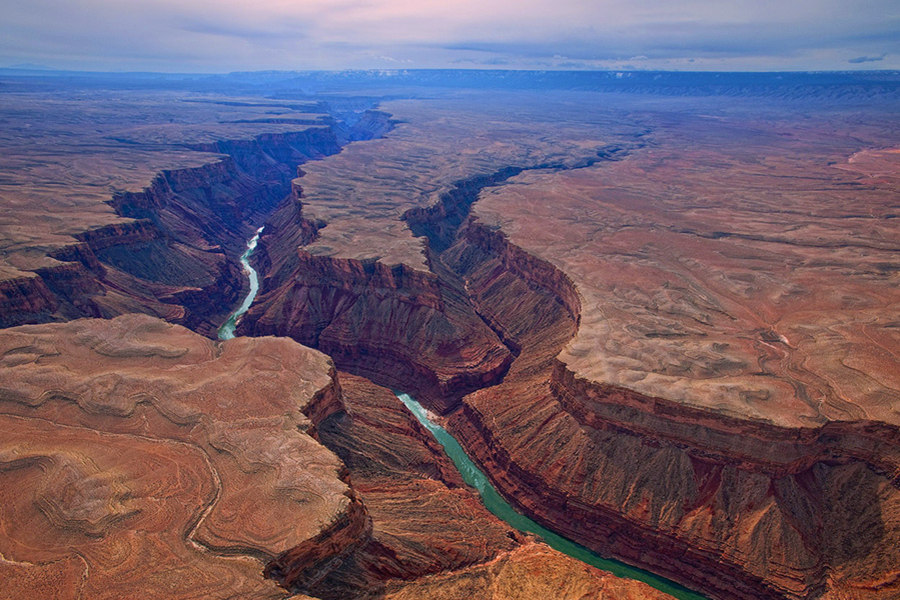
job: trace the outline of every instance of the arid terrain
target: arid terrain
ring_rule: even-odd
[[[536,521],[601,555],[621,559],[716,599],[886,600],[900,596],[900,89],[896,76],[680,77],[497,79],[428,72],[395,78],[306,76],[257,84],[245,79],[161,83],[0,77],[0,326],[3,507],[0,511],[0,596],[120,597],[125,588],[144,597],[483,598],[665,598],[663,591],[586,566],[515,530],[486,510],[435,441],[390,390],[411,392],[452,432],[509,503]],[[262,287],[231,341],[211,340],[248,287],[236,257],[260,226],[265,226],[252,259]]]

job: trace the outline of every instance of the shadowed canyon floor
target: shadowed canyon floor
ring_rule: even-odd
[[[312,100],[287,102],[204,94],[178,94],[164,91],[70,90],[64,87],[51,93],[0,93],[0,144],[5,150],[0,160],[0,200],[4,208],[0,221],[0,325],[64,320],[84,316],[109,317],[128,312],[145,312],[210,334],[220,323],[246,283],[234,258],[249,236],[284,197],[299,163],[337,151],[350,139],[375,135],[389,123],[359,120],[363,129],[344,127],[322,111],[322,104]]]
[[[533,517],[587,545],[692,583],[718,597],[891,597],[900,583],[898,492],[898,292],[896,104],[841,106],[806,98],[774,100],[765,109],[752,99],[625,97],[610,95],[519,95],[384,103],[399,124],[389,135],[312,164],[294,185],[293,219],[325,223],[295,254],[276,228],[262,238],[263,292],[242,326],[244,333],[288,335],[331,354],[340,366],[395,387],[409,386],[433,408],[452,413],[450,426],[510,499]]]
[[[394,88],[376,75],[346,75],[338,93],[313,98],[284,82],[268,99],[258,93],[278,80],[235,77],[235,92],[181,90],[101,84],[74,86],[0,81],[0,175],[0,327],[0,340],[1,575],[7,595],[184,597],[445,598],[664,598],[660,591],[595,570],[511,529],[486,511],[430,436],[388,389],[411,391],[443,421],[509,502],[532,519],[595,551],[649,569],[717,599],[887,600],[900,596],[900,152],[897,83],[888,73],[865,84],[804,75],[733,87],[696,73],[688,86],[641,76],[628,88],[594,90],[573,74],[573,89],[530,87],[517,77],[488,89],[473,89],[425,72]],[[260,277],[259,295],[237,325],[238,339],[209,340],[248,288],[237,259],[255,230],[265,225],[251,260]]]
[[[507,578],[518,569],[535,570],[525,581],[557,598],[581,598],[583,590],[610,590],[610,598],[669,597],[637,582],[620,580],[514,534],[484,509],[431,439],[390,391],[348,374],[342,377],[343,393],[328,357],[284,338],[238,338],[219,343],[145,315],[127,315],[111,320],[78,320],[70,323],[25,326],[0,331],[0,417],[4,432],[0,446],[4,496],[0,513],[0,574],[3,598],[117,598],[138,593],[145,598],[283,598],[292,595],[270,578],[322,598],[381,597],[386,585],[395,593],[427,597],[452,592],[473,576]],[[460,573],[448,584],[423,583],[429,591],[406,591],[408,580],[448,570]],[[317,441],[316,437],[339,452],[345,463]],[[538,567],[554,560],[559,568]]]

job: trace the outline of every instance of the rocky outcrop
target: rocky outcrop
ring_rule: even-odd
[[[59,302],[42,277],[35,272],[14,277],[7,278],[0,281],[0,327],[8,327],[29,322],[38,322],[42,321],[59,306]]]
[[[515,578],[522,593],[557,592],[566,597],[578,590],[616,598],[669,597],[581,564],[516,533],[485,510],[474,491],[467,488],[437,443],[390,391],[353,375],[338,375],[327,357],[285,338],[238,338],[215,343],[187,330],[144,315],[126,315],[109,320],[80,319],[66,323],[23,326],[0,331],[0,491],[0,575],[5,583],[2,597],[109,598],[123,597],[170,598],[375,598],[390,594],[433,596],[439,586],[447,597],[457,597],[461,583],[473,578],[508,587]]]
[[[246,335],[285,335],[328,353],[338,365],[360,375],[374,377],[382,384],[412,391],[432,399],[434,405],[446,411],[465,393],[497,381],[507,369],[512,355],[497,337],[471,309],[461,289],[433,274],[412,269],[403,265],[388,266],[376,260],[364,261],[317,256],[296,249],[293,259],[282,259],[280,264],[294,267],[289,277],[277,272],[264,279],[261,296],[241,321],[239,332]]]
[[[247,139],[189,145],[193,150],[224,155],[199,166],[160,171],[149,186],[140,192],[118,192],[107,202],[122,219],[113,224],[90,228],[74,235],[79,242],[53,248],[48,253],[54,264],[35,268],[35,280],[4,280],[2,326],[69,319],[83,316],[108,317],[127,312],[146,312],[211,335],[246,285],[236,260],[253,226],[263,221],[287,195],[298,164],[341,150],[333,130],[320,126],[294,132],[265,134]]]
[[[618,578],[588,566],[576,560],[554,552],[544,545],[531,542],[503,555],[488,563],[455,572],[431,576],[412,583],[395,583],[383,597],[387,600],[468,600],[475,598],[482,600],[532,600],[538,598],[552,598],[558,600],[581,600],[587,598],[601,598],[605,600],[664,600],[672,597],[640,582]]]
[[[618,386],[602,385],[576,377],[563,363],[556,361],[550,386],[562,407],[581,424],[594,429],[620,429],[635,434],[678,443],[690,448],[692,452],[709,456],[727,464],[749,464],[773,476],[793,475],[811,468],[815,463],[839,459],[863,461],[893,482],[900,483],[900,429],[890,424],[868,420],[849,422],[830,421],[818,427],[788,429],[767,423],[742,420],[717,413],[696,409],[658,397],[649,397]]]
[[[342,513],[314,538],[291,548],[266,565],[265,575],[278,581],[285,587],[293,591],[310,592],[320,586],[320,582],[334,570],[342,565],[352,551],[365,543],[371,534],[371,523],[363,503],[353,493],[348,509]]]
[[[339,459],[309,435],[324,418],[344,409],[333,366],[324,355],[282,338],[238,339],[215,343],[185,329],[144,315],[128,315],[109,320],[77,320],[68,323],[24,326],[0,331],[0,419],[4,433],[0,442],[0,506],[0,563],[5,597],[38,597],[50,577],[55,583],[54,597],[228,598],[285,598],[291,593],[263,576],[263,571],[295,590],[309,586],[343,555],[369,538],[369,518]]]
[[[430,332],[419,312],[476,316],[510,352],[501,378],[486,378],[451,417],[449,425],[507,498],[531,517],[598,552],[638,564],[720,598],[885,598],[897,589],[898,508],[897,429],[877,421],[830,422],[817,428],[781,428],[750,419],[741,419],[578,379],[556,357],[576,332],[583,303],[572,281],[561,270],[513,245],[500,231],[464,217],[477,186],[462,187],[467,193],[444,197],[434,208],[406,214],[412,229],[429,238],[431,274],[369,262],[312,255],[301,250],[291,257],[291,277],[275,272],[247,332],[287,334],[334,355],[339,365],[390,386],[416,391],[434,410],[454,411],[461,388],[435,386],[444,358],[435,347],[416,338],[418,332]],[[447,289],[457,294],[451,311]],[[416,380],[430,383],[417,389]]]
[[[521,350],[503,384],[466,396],[462,410],[453,416],[450,426],[507,497],[532,517],[578,542],[698,587],[717,598],[888,597],[897,586],[897,540],[900,533],[897,486],[897,431],[885,423],[830,423],[812,430],[787,430],[698,410],[577,379],[554,357],[575,330],[568,302],[536,304],[546,294],[559,295],[559,276],[540,286],[507,267],[510,254],[499,244],[487,245],[477,222],[443,258],[463,276],[475,302]]]
[[[401,597],[430,598],[456,598],[467,589],[470,598],[492,598],[490,590],[504,594],[518,588],[522,598],[567,597],[579,590],[588,597],[629,598],[670,598],[637,582],[620,579],[571,559],[513,530],[488,512],[462,479],[433,437],[418,423],[392,392],[361,378],[341,372],[346,412],[335,414],[319,427],[320,440],[342,458],[350,473],[350,478],[372,517],[372,535],[307,592],[324,599]],[[498,570],[506,583],[496,586]]]
[[[492,560],[497,554],[515,547],[521,538],[485,509],[476,495],[464,485],[457,471],[434,439],[412,416],[393,393],[362,378],[341,372],[341,379],[346,412],[334,414],[319,427],[319,439],[342,459],[349,470],[349,477],[372,518],[372,536],[308,592],[324,599],[377,596],[391,580],[412,580],[428,574],[461,569]]]
[[[261,222],[286,196],[297,166],[307,161],[338,152],[340,147],[333,132],[328,127],[312,127],[302,131],[279,134],[263,134],[247,140],[224,140],[219,142],[189,145],[196,151],[224,155],[222,159],[198,167],[164,171],[157,176],[150,187],[140,192],[117,194],[110,203],[121,216],[151,220],[171,237],[225,247],[230,251],[239,251],[246,240],[249,224]]]

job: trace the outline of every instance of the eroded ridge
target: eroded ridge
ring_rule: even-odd
[[[464,597],[489,598],[493,592],[503,597],[520,598],[552,597],[564,600],[585,598],[585,594],[600,594],[609,600],[671,597],[635,580],[619,578],[556,552],[542,543],[513,530],[487,510],[474,491],[463,484],[463,480],[439,444],[402,404],[395,394],[364,379],[342,372],[340,378],[346,412],[334,413],[317,428],[320,441],[339,455],[347,466],[354,487],[372,518],[372,537],[334,564],[333,569],[306,591],[324,600],[352,598],[455,598]]]
[[[472,571],[490,575],[498,564],[518,572],[538,561],[552,561],[564,571],[521,573],[530,589],[558,590],[561,598],[577,598],[579,589],[600,590],[615,600],[646,592],[646,587],[582,565],[508,529],[482,506],[438,446],[389,390],[352,375],[343,375],[343,391],[328,357],[285,338],[237,338],[218,343],[146,315],[128,315],[109,320],[86,320],[12,328],[0,332],[0,419],[4,433],[0,442],[0,477],[2,484],[0,563],[4,597],[113,598],[136,595],[149,598],[307,598],[381,597],[387,591],[431,597],[438,592],[435,582],[414,583],[429,574],[454,573],[441,587],[453,594]],[[318,441],[339,452],[345,463]]]
[[[443,411],[449,410],[463,394],[501,380],[515,353],[477,313],[469,299],[463,282],[431,259],[449,243],[464,215],[450,206],[459,201],[465,203],[484,186],[496,184],[526,169],[572,168],[617,155],[619,138],[633,144],[638,137],[633,128],[609,119],[604,138],[598,126],[581,127],[576,107],[561,105],[553,120],[540,119],[536,107],[527,101],[504,98],[484,105],[449,99],[433,105],[409,101],[390,102],[383,106],[400,124],[382,139],[354,144],[339,155],[304,166],[304,175],[293,183],[294,204],[277,212],[275,227],[264,230],[258,253],[263,275],[260,295],[238,328],[242,333],[287,335],[329,353],[339,366],[431,399]],[[422,232],[441,221],[443,234],[426,237]],[[519,123],[508,120],[511,107],[528,117]]]
[[[112,91],[81,92],[70,90],[56,94],[0,94],[0,116],[6,124],[0,136],[2,179],[0,189],[0,327],[84,317],[109,317],[129,312],[148,313],[211,335],[245,286],[237,260],[244,242],[286,196],[298,164],[337,152],[351,140],[372,138],[391,128],[384,114],[368,112],[351,128],[322,112],[322,105],[316,101],[292,102],[168,92],[144,93]]]
[[[815,99],[794,100],[764,113],[750,102],[709,98],[692,105],[634,97],[565,119],[552,135],[521,95],[497,114],[488,103],[463,108],[454,100],[453,136],[442,137],[431,126],[452,119],[442,103],[392,104],[404,123],[386,138],[321,163],[299,182],[303,212],[327,225],[297,251],[270,238],[271,264],[292,267],[270,271],[246,331],[289,333],[334,354],[340,365],[391,385],[423,374],[438,381],[446,365],[474,373],[486,372],[457,358],[495,348],[508,352],[505,368],[459,402],[467,387],[427,386],[415,391],[435,409],[453,413],[449,424],[507,497],[534,518],[595,549],[671,576],[718,598],[888,598],[897,592],[900,536],[896,364],[896,180],[891,151],[863,151],[892,143],[882,110],[816,108]],[[574,169],[517,170],[525,165],[578,165],[584,154],[631,138],[643,146],[624,157]],[[567,159],[548,160],[540,145],[548,142]],[[387,275],[415,272],[427,286]],[[428,344],[446,334],[461,345]],[[800,125],[784,115],[813,114]],[[471,220],[464,217],[480,191]],[[564,142],[578,121],[580,134]],[[422,310],[432,321],[410,319]],[[535,105],[557,107],[544,96]]]
[[[3,500],[0,504],[0,571],[9,597],[35,597],[53,580],[56,598],[117,598],[138,594],[142,597],[283,598],[291,594],[263,575],[263,569],[288,587],[303,588],[328,563],[368,537],[369,522],[364,507],[346,481],[343,463],[314,439],[316,425],[343,407],[334,369],[327,357],[284,338],[236,339],[218,343],[148,316],[128,315],[109,320],[79,320],[68,323],[16,327],[0,331],[0,418],[4,434],[0,440],[0,475]]]
[[[895,383],[898,341],[891,326],[900,299],[892,282],[898,247],[891,200],[898,184],[880,156],[877,176],[858,177],[828,165],[830,158],[859,144],[858,138],[822,137],[813,124],[777,135],[768,122],[733,116],[718,123],[685,116],[654,131],[654,149],[618,162],[578,171],[524,174],[503,187],[486,190],[475,207],[473,227],[506,231],[509,242],[565,271],[582,299],[580,326],[571,340],[545,350],[540,377],[512,366],[503,385],[468,396],[456,427],[510,497],[569,536],[664,571],[672,566],[718,597],[889,597],[897,593],[898,579],[898,389]],[[494,283],[468,262],[459,263],[474,275],[468,284],[503,322],[528,338],[530,312],[504,306]],[[866,130],[878,144],[879,135],[846,114],[848,130]],[[733,143],[752,124],[754,134],[746,146]],[[648,556],[647,547],[662,548],[659,558]],[[729,172],[729,179],[707,178],[710,173]],[[847,236],[848,226],[860,227],[859,235]]]

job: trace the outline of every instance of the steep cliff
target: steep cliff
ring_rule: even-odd
[[[583,302],[571,279],[559,269],[511,244],[503,233],[466,217],[479,191],[497,180],[488,177],[458,188],[431,209],[407,213],[413,230],[428,238],[430,273],[369,262],[312,255],[302,250],[287,254],[288,243],[269,264],[292,264],[289,278],[274,266],[266,293],[245,325],[245,332],[287,334],[332,354],[340,366],[384,384],[415,391],[436,410],[452,412],[450,426],[508,499],[533,518],[593,549],[654,570],[718,598],[887,598],[897,590],[900,538],[898,428],[879,421],[829,422],[814,428],[786,428],[751,419],[740,419],[577,378],[556,357],[578,330]],[[437,341],[454,315],[464,315],[454,322],[488,327],[507,351],[499,376],[476,363],[455,363],[479,377],[462,386],[441,384],[453,380]],[[450,335],[460,344],[450,358],[478,349],[456,324]],[[295,217],[300,218],[302,199],[298,197]],[[482,387],[461,399],[463,392]]]
[[[350,480],[372,518],[372,538],[360,546],[309,592],[323,599],[376,596],[393,580],[410,581],[428,574],[458,570],[488,561],[519,544],[520,537],[486,510],[473,491],[467,489],[450,461],[430,434],[412,417],[394,394],[359,377],[340,373],[346,412],[334,414],[319,427],[319,440],[337,454],[347,466]]]
[[[291,198],[275,214],[260,239],[258,264],[265,274],[257,302],[243,318],[238,331],[246,335],[285,335],[330,354],[339,366],[363,376],[376,378],[380,383],[430,397],[435,405],[448,411],[464,394],[499,380],[512,360],[511,352],[472,308],[460,281],[400,264],[389,266],[377,259],[361,260],[313,255],[301,248],[315,240],[318,230],[327,224],[313,222],[303,215],[303,178],[294,181]]]
[[[833,423],[806,430],[787,430],[677,406],[664,400],[578,380],[555,357],[574,331],[574,321],[565,298],[574,290],[559,290],[565,276],[552,277],[539,287],[530,279],[505,266],[521,251],[509,252],[498,236],[476,222],[444,257],[464,278],[475,302],[522,351],[502,384],[470,394],[450,422],[455,432],[510,500],[539,521],[590,547],[645,566],[722,598],[814,598],[821,597],[886,598],[897,590],[898,538],[900,534],[900,497],[897,492],[898,430],[883,423]],[[555,307],[546,296],[560,299]]]
[[[619,578],[579,563],[513,530],[487,511],[473,490],[469,489],[433,437],[418,423],[393,393],[364,379],[340,373],[346,412],[336,413],[319,427],[319,439],[345,461],[350,479],[372,518],[372,537],[357,548],[307,592],[325,599],[398,597],[403,598],[456,598],[467,592],[469,598],[489,598],[493,589],[499,598],[601,597],[613,600],[631,598],[670,598],[640,583]]]
[[[389,267],[380,262],[313,256],[300,250],[293,261],[296,265],[285,285],[275,288],[269,280],[263,284],[263,293],[241,322],[239,333],[254,335],[286,335],[328,353],[340,367],[361,375],[376,377],[382,384],[411,390],[431,398],[446,411],[463,394],[497,380],[505,371],[511,359],[509,351],[472,311],[460,290],[440,280],[435,276],[400,265]]]
[[[392,127],[386,114],[371,110],[352,126],[320,124],[238,138],[178,144],[179,154],[186,148],[207,159],[196,166],[161,170],[142,191],[114,191],[106,202],[119,218],[110,223],[72,230],[70,243],[51,243],[31,249],[16,250],[28,259],[15,258],[18,269],[0,282],[1,326],[70,319],[82,316],[108,317],[127,312],[145,312],[211,335],[239,296],[245,283],[236,259],[254,226],[258,226],[285,200],[299,164],[339,152],[343,143],[379,135]],[[149,142],[133,141],[125,149],[141,148]],[[94,217],[99,224],[111,219]]]

